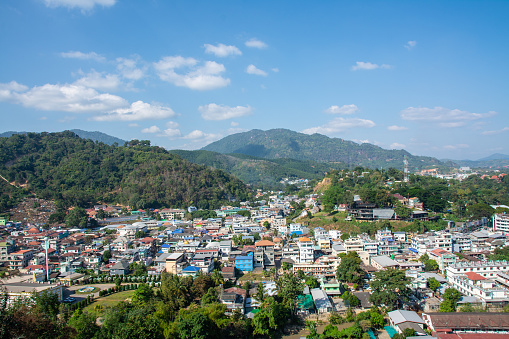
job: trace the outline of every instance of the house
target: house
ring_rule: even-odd
[[[334,309],[326,293],[319,288],[313,288],[315,289],[311,289],[311,295],[312,297],[318,313],[323,313],[330,312]]]
[[[260,267],[264,268],[267,266],[275,266],[274,249],[275,244],[273,242],[266,240],[262,240],[255,243],[254,263],[254,267]]]
[[[425,322],[417,313],[413,311],[401,310],[396,310],[388,313],[390,325],[399,333],[402,334],[405,329],[409,328],[414,330],[416,334],[423,335],[427,335],[424,331],[424,326]]]
[[[166,272],[172,274],[177,274],[182,271],[182,269],[186,267],[188,265],[185,257],[184,253],[172,253],[167,257],[166,258]]]
[[[110,268],[110,275],[127,275],[129,272],[129,262],[125,260],[121,260],[116,263]]]
[[[190,265],[190,266],[185,267],[181,272],[180,275],[184,276],[188,276],[195,277],[199,275],[200,269],[199,267]]]
[[[229,280],[234,281],[236,277],[235,274],[235,267],[228,266],[224,266],[226,267],[223,267],[221,272],[225,280]]]
[[[245,312],[245,305],[247,292],[243,289],[234,287],[227,289],[223,289],[221,284],[221,289],[219,297],[220,302],[226,305],[227,309],[225,313],[228,315],[232,315],[235,310],[239,310],[243,315]]]
[[[382,256],[371,257],[370,260],[371,266],[379,270],[384,270],[390,268],[398,268],[400,267],[399,263],[386,256],[382,255]]]
[[[456,255],[453,254],[443,249],[439,248],[438,248],[428,252],[429,258],[435,260],[437,263],[441,272],[444,272],[445,268],[450,265],[455,264],[457,259]]]
[[[180,220],[184,219],[185,214],[185,210],[183,209],[163,209],[159,211],[160,216],[164,219],[169,220]]]
[[[253,252],[249,252],[245,255],[239,255],[235,257],[235,268],[243,272],[249,272],[253,271],[254,265],[254,259]]]

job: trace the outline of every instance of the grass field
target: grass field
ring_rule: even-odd
[[[91,304],[84,308],[84,311],[95,312],[99,316],[102,314],[101,310],[110,307],[117,305],[120,301],[124,301],[131,298],[135,290],[128,291],[124,291],[116,293],[103,297],[98,298]]]

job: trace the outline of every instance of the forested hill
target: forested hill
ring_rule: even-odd
[[[130,141],[126,147],[111,146],[81,138],[69,131],[58,133],[38,133],[17,134],[7,138],[0,138],[0,175],[21,188],[17,189],[36,193],[39,197],[60,200],[69,206],[89,206],[99,201],[107,203],[118,203],[138,208],[161,207],[186,207],[191,204],[201,208],[209,208],[216,207],[234,197],[240,200],[248,199],[249,192],[247,186],[241,181],[223,171],[211,169],[204,166],[193,164],[177,155],[168,153],[164,148],[150,146],[148,141]],[[11,202],[13,186],[1,184],[0,209],[4,210]]]
[[[102,142],[108,145],[112,145],[116,143],[123,146],[126,141],[98,131],[91,132],[78,129],[73,129],[70,131],[82,138],[89,139],[95,141]],[[23,132],[7,131],[9,132],[0,133],[0,137],[9,137],[16,134],[26,134],[29,132]]]
[[[347,165],[343,163],[326,163],[306,160],[280,159],[265,159],[243,154],[224,154],[202,150],[195,151],[171,150],[170,153],[174,153],[191,162],[224,170],[240,179],[246,183],[259,188],[282,188],[280,182],[282,178],[291,178],[318,179],[323,177],[326,172],[335,169],[347,168]]]
[[[338,138],[331,138],[318,134],[309,135],[284,129],[274,129],[266,131],[256,130],[230,135],[201,149],[222,153],[240,153],[258,157],[270,159],[285,158],[301,160],[309,160],[323,162],[341,162],[356,166],[360,166],[372,168],[392,168],[403,169],[403,162],[405,154],[409,162],[409,170],[414,171],[433,166],[446,166],[436,158],[429,157],[415,156],[403,150],[387,150],[368,143],[360,144]]]

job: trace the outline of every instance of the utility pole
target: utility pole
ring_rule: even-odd
[[[406,154],[404,157],[404,162],[403,160],[404,166],[404,182],[409,182],[409,177],[408,166],[408,162]]]
[[[49,284],[49,278],[48,261],[48,253],[49,241],[48,237],[45,237],[45,252],[46,260],[45,258],[46,264],[46,273],[47,281]]]

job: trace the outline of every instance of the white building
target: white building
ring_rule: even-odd
[[[502,231],[505,235],[505,233],[509,233],[509,215],[504,213],[505,214],[494,214],[492,218],[493,226],[493,231]]]
[[[314,245],[310,238],[306,237],[302,237],[298,239],[299,255],[299,263],[309,263],[314,262]]]

